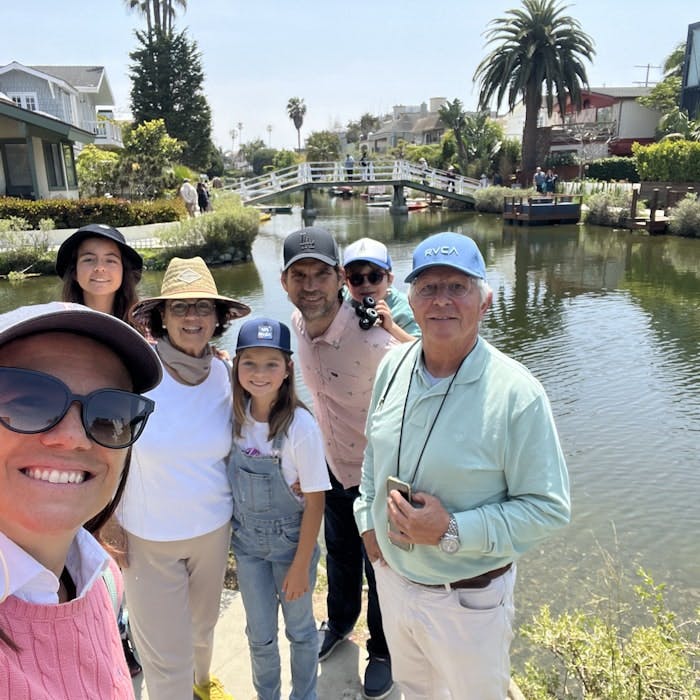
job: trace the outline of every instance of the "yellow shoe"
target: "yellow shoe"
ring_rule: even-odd
[[[194,684],[193,689],[196,696],[202,700],[234,700],[232,695],[226,692],[220,680],[213,676],[211,676],[208,684],[204,685],[200,685]]]

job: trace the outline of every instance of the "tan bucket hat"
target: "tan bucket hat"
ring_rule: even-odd
[[[140,300],[132,308],[130,312],[130,319],[138,325],[147,323],[150,312],[154,307],[167,300],[180,299],[212,299],[227,309],[229,319],[240,318],[249,314],[251,310],[246,304],[219,294],[213,276],[201,256],[187,259],[173,257],[167,268],[162,282],[160,296]]]

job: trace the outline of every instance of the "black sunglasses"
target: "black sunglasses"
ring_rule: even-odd
[[[82,424],[88,437],[96,443],[106,448],[121,449],[132,445],[140,436],[156,404],[153,400],[135,393],[116,389],[99,389],[86,395],[74,394],[65,383],[50,375],[36,371],[16,368],[0,367],[0,424],[14,432],[24,434],[36,434],[51,430],[64,418],[72,404],[76,402],[80,404]]]
[[[354,287],[362,285],[365,279],[371,284],[376,284],[383,280],[386,274],[384,271],[380,271],[372,270],[367,274],[353,273],[347,277],[348,282]]]

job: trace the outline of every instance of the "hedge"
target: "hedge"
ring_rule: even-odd
[[[644,146],[637,143],[633,144],[632,148],[638,172],[643,181],[695,182],[700,181],[700,142],[681,140],[669,140]]]
[[[152,224],[179,220],[188,216],[181,198],[165,199],[148,202],[133,202],[116,198],[103,198],[28,200],[9,197],[0,197],[0,219],[19,217],[26,220],[31,228],[39,229],[40,219],[51,218],[58,229],[78,228],[89,223],[103,223],[116,227]]]
[[[618,181],[639,182],[640,179],[634,158],[628,157],[615,156],[593,160],[588,164],[587,173],[587,178],[604,181]]]

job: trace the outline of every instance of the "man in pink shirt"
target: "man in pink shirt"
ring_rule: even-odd
[[[399,343],[379,325],[362,331],[354,308],[343,300],[342,290],[345,280],[337,245],[330,233],[319,227],[308,227],[289,234],[284,243],[284,266],[280,281],[295,307],[292,317],[292,325],[298,340],[298,360],[304,381],[312,397],[314,413],[322,432],[332,488],[327,494],[324,517],[324,530],[327,553],[328,592],[327,597],[328,620],[321,625],[319,660],[324,661],[350,633],[361,611],[363,561],[369,589],[367,619],[370,636],[367,645],[369,660],[364,679],[365,698],[385,698],[393,686],[389,653],[384,635],[372,566],[367,558],[354,520],[353,504],[358,495],[365,441],[364,430],[377,365],[388,350]]]

